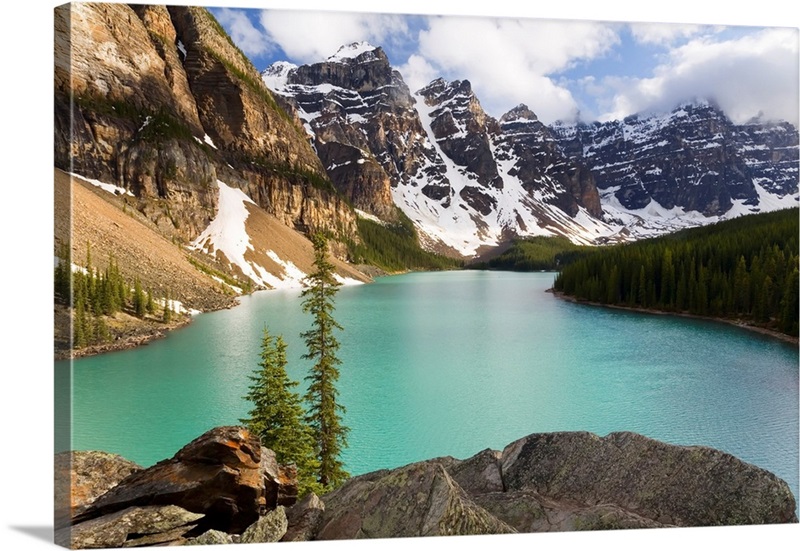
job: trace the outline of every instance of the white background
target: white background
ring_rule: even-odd
[[[0,238],[2,242],[2,330],[1,395],[0,472],[0,550],[44,549],[52,546],[52,323],[51,289],[52,285],[52,9],[58,3],[17,0],[4,4],[0,69],[2,76],[2,117],[0,123],[2,174],[0,178]],[[254,1],[200,1],[201,5],[302,9],[327,9],[506,16],[784,26],[799,27],[796,3],[779,0],[719,3],[678,0],[654,6],[617,1],[554,1],[527,5],[511,0],[440,2],[409,0],[384,4],[376,1],[344,0],[335,3],[307,0],[262,0]],[[410,544],[421,550],[501,546],[507,549],[562,549],[566,548],[665,549],[706,547],[736,549],[796,545],[800,540],[800,524],[769,527],[708,528],[581,533],[368,541],[364,542],[282,544],[281,549],[339,550],[350,549],[406,549]],[[217,549],[242,549],[232,545]],[[247,548],[266,549],[266,544]]]

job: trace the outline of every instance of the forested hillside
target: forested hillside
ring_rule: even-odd
[[[397,208],[397,223],[382,223],[363,218],[358,218],[358,230],[363,243],[348,242],[350,261],[357,264],[370,264],[391,272],[410,270],[431,270],[454,269],[462,266],[462,261],[426,251],[420,247],[417,232],[411,220]]]
[[[537,236],[514,239],[510,247],[498,256],[487,261],[471,264],[468,268],[477,269],[520,271],[556,270],[572,262],[581,256],[595,250],[595,247],[576,245],[566,238],[558,236]]]
[[[735,319],[796,336],[798,331],[798,208],[748,216],[701,228],[687,230],[658,238],[598,250],[563,268],[554,283],[554,290],[579,299],[600,303]]]

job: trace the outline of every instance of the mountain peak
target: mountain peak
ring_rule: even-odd
[[[678,106],[671,112],[676,113],[680,111],[690,113],[700,111],[708,111],[713,112],[721,116],[725,116],[725,114],[715,100],[703,97],[697,97],[688,99],[678,104]]]
[[[521,103],[510,110],[501,117],[501,122],[508,122],[517,120],[538,121],[538,118],[534,112],[528,108],[527,104]]]
[[[287,61],[277,61],[265,69],[261,74],[262,79],[269,89],[274,90],[286,85],[290,72],[298,68],[298,66]]]
[[[382,53],[381,49],[365,41],[360,41],[341,46],[335,54],[327,58],[327,62],[342,62],[352,59],[356,59],[367,53],[372,53],[374,57],[369,57],[372,59],[379,57],[378,50]]]
[[[429,96],[445,94],[449,96],[459,95],[475,97],[469,80],[461,80],[447,81],[440,77],[435,79],[416,93],[425,96]]]

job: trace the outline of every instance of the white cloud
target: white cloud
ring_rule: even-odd
[[[223,8],[217,12],[216,17],[223,26],[228,30],[231,37],[235,44],[248,56],[257,56],[268,52],[272,49],[269,41],[262,31],[256,29],[244,12],[227,8]]]
[[[419,33],[419,54],[429,66],[448,79],[468,79],[487,112],[498,117],[519,103],[527,103],[545,123],[560,118],[572,118],[576,111],[576,102],[569,91],[549,77],[584,60],[589,60],[605,54],[620,41],[613,25],[589,22],[455,17],[431,17],[429,21],[429,28]],[[412,61],[417,68],[426,67],[420,58]]]
[[[619,118],[631,113],[651,110],[660,111],[671,109],[679,102],[699,97],[713,99],[733,121],[742,122],[760,113],[767,118],[786,120],[798,124],[798,29],[774,28],[731,40],[714,40],[708,37],[693,40],[670,51],[666,62],[656,68],[650,78],[605,79],[604,84],[614,92],[608,111],[601,119]]]
[[[408,34],[408,25],[402,16],[394,15],[316,11],[286,11],[264,10],[260,16],[260,21],[271,41],[280,46],[293,61],[301,63],[313,63],[322,61],[333,54],[343,45],[360,41],[367,41],[377,46],[381,46]]]
[[[441,75],[425,58],[417,54],[412,54],[405,64],[397,68],[411,91],[413,93],[422,88]]]
[[[526,103],[545,122],[574,119],[580,107],[586,117],[606,120],[648,110],[668,111],[681,101],[699,97],[713,99],[737,122],[762,113],[768,117],[797,121],[798,30],[771,28],[743,36],[747,29],[736,30],[736,39],[720,27],[687,24],[611,23],[584,21],[442,16],[408,19],[401,15],[328,11],[261,11],[255,27],[241,11],[222,9],[217,16],[230,31],[235,42],[250,56],[277,50],[278,45],[295,64],[321,62],[348,42],[365,41],[385,48],[389,54],[408,61],[398,67],[413,93],[436,77],[469,81],[488,114],[498,117],[519,103]],[[615,67],[625,67],[614,77],[599,73],[590,79],[582,69]],[[629,28],[635,44],[620,42],[620,31]],[[630,56],[630,66],[618,63]],[[606,57],[610,64],[592,62]],[[653,65],[647,66],[648,54]]]
[[[703,32],[707,27],[696,25],[676,24],[654,23],[631,23],[629,26],[632,35],[637,42],[644,44],[669,45],[680,39],[685,39]]]

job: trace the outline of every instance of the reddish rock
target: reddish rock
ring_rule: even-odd
[[[264,454],[258,437],[241,427],[218,427],[207,432],[183,448],[171,459],[162,461],[147,469],[132,474],[110,491],[102,496],[75,519],[75,523],[102,516],[133,506],[164,505],[177,505],[189,511],[206,515],[202,522],[202,529],[214,529],[232,533],[241,533],[269,509],[276,507],[278,495],[283,495],[286,502],[293,489],[296,496],[296,482],[281,474],[276,464],[265,465],[262,459],[269,461],[269,454]]]

